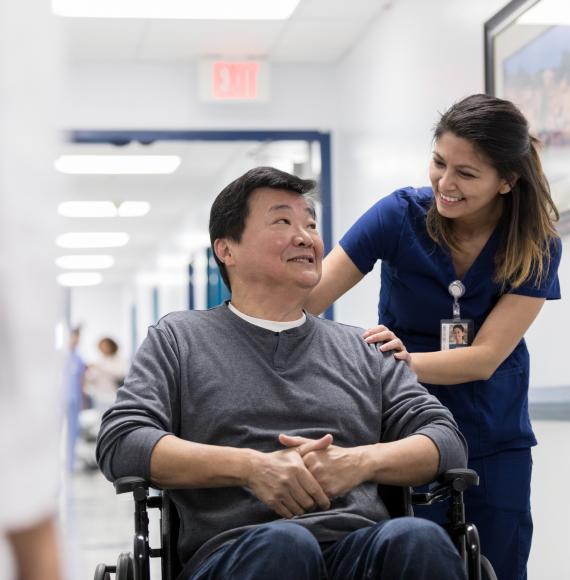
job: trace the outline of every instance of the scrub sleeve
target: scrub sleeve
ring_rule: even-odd
[[[480,474],[480,486],[465,493],[466,515],[478,528],[481,537],[482,551],[491,561],[500,580],[526,578],[526,567],[532,536],[532,520],[530,510],[530,487],[532,464],[530,448],[536,444],[528,413],[529,355],[523,338],[513,352],[500,366],[489,380],[450,386],[425,385],[453,414],[469,445],[469,466]],[[357,221],[340,241],[340,245],[363,275],[371,271],[377,260],[382,260],[378,321],[386,325],[402,339],[409,352],[427,352],[439,350],[440,319],[452,318],[452,300],[447,289],[450,282],[457,279],[450,253],[431,240],[426,229],[426,216],[433,199],[432,188],[417,189],[409,187],[397,191],[381,199]],[[462,280],[467,290],[460,302],[462,317],[473,319],[475,334],[503,293],[494,279],[495,256],[500,246],[503,233],[500,223]],[[552,299],[561,298],[557,272],[561,254],[561,242],[555,239],[551,247],[551,260],[541,284],[529,282],[510,292],[515,294]],[[445,519],[445,505],[417,509],[417,514],[440,523]]]

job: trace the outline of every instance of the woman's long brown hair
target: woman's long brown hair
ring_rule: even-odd
[[[558,236],[554,224],[559,218],[559,214],[551,196],[549,184],[543,170],[538,151],[539,141],[530,135],[526,119],[513,103],[481,94],[470,96],[455,104],[443,114],[434,131],[434,142],[447,132],[469,141],[491,164],[497,171],[500,177],[511,183],[511,191],[501,196],[504,201],[501,219],[504,235],[495,259],[495,281],[506,291],[516,288],[529,279],[538,285],[547,273],[550,265],[552,243]],[[436,243],[458,251],[462,250],[452,228],[453,220],[440,215],[434,202],[428,211],[427,220],[427,232]]]

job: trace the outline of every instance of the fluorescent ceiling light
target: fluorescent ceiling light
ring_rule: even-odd
[[[59,247],[68,248],[89,248],[118,247],[123,246],[128,242],[129,238],[128,234],[123,232],[72,232],[60,235],[56,239],[56,243]]]
[[[180,157],[175,155],[62,155],[55,161],[54,166],[59,172],[67,174],[88,174],[93,175],[100,174],[171,174],[177,169],[181,161]]]
[[[69,201],[61,203],[58,207],[58,213],[65,217],[115,217],[117,214],[117,209],[114,203],[110,201]]]
[[[71,201],[61,203],[58,207],[58,213],[65,217],[95,218],[102,217],[138,217],[146,215],[150,210],[150,205],[148,202],[136,201],[122,202],[118,209],[114,203],[110,201]]]
[[[52,0],[52,9],[55,14],[66,17],[99,18],[137,18],[160,19],[192,19],[215,20],[283,20],[289,18],[300,0],[118,0]]]
[[[69,255],[61,256],[56,259],[56,265],[61,268],[66,269],[104,269],[112,267],[114,263],[114,257],[110,255],[86,255]]]
[[[570,5],[567,0],[542,0],[530,8],[517,20],[517,24],[552,25],[566,25],[570,24]]]
[[[118,215],[121,217],[140,217],[146,215],[150,210],[150,203],[143,201],[128,201],[121,203],[118,209]]]
[[[65,273],[57,276],[57,281],[60,285],[69,287],[86,286],[92,286],[100,284],[103,278],[101,274],[96,272],[79,272],[75,273]]]

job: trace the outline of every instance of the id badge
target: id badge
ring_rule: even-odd
[[[469,319],[462,319],[460,313],[459,299],[463,297],[466,290],[464,284],[459,280],[455,280],[449,284],[448,291],[453,299],[453,304],[452,309],[454,318],[441,320],[440,325],[441,351],[471,346],[474,338],[474,327],[473,320]]]
[[[441,351],[471,346],[474,337],[473,327],[474,329],[473,320],[467,319],[446,319],[440,321]]]

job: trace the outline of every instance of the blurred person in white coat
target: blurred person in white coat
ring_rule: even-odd
[[[98,341],[98,347],[100,356],[98,360],[88,365],[85,375],[86,390],[93,401],[94,407],[102,413],[106,411],[114,402],[118,388],[122,383],[128,371],[129,365],[119,352],[119,346],[116,341],[109,337],[105,337]]]
[[[14,576],[19,580],[61,580],[61,557],[56,522],[60,476],[60,435],[62,427],[63,404],[59,372],[59,358],[55,350],[56,311],[58,301],[54,275],[49,264],[37,250],[35,241],[18,234],[18,228],[28,231],[27,224],[18,221],[18,202],[6,194],[10,189],[0,163],[0,296],[0,537],[12,550],[13,572],[6,568],[6,558],[0,554],[0,580]]]
[[[0,579],[37,580],[61,580],[63,576],[56,521],[59,480],[59,435],[61,430],[62,402],[54,337],[56,318],[59,311],[53,259],[54,233],[51,226],[55,216],[57,184],[53,183],[53,162],[55,151],[54,112],[58,67],[56,24],[48,2],[33,0],[26,2],[0,1],[0,389],[0,563]]]

